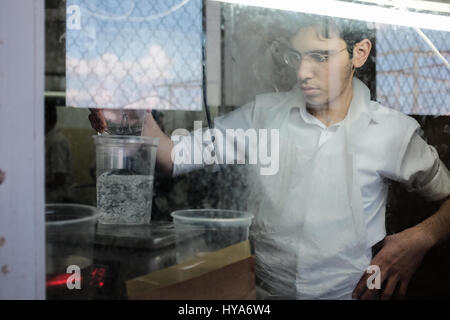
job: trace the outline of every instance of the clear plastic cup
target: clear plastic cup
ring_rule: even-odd
[[[199,257],[206,253],[216,251],[240,242],[248,240],[249,236],[249,228],[253,218],[253,214],[242,211],[215,209],[191,209],[189,210],[179,210],[171,213],[176,231],[182,234],[189,230],[193,233],[197,233],[199,241],[187,250],[185,248],[182,253],[177,250],[177,261],[180,262],[190,258]]]
[[[103,224],[125,224],[130,225],[149,224],[151,219],[154,173],[156,155],[159,139],[150,137],[113,135],[98,135],[93,137],[96,145],[97,187],[97,207],[100,212],[99,222]]]

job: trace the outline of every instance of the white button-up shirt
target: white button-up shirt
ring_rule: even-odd
[[[361,189],[367,232],[367,248],[371,247],[385,237],[385,214],[388,188],[387,179],[403,183],[409,191],[416,191],[429,200],[440,200],[450,195],[450,173],[439,157],[434,147],[427,144],[418,134],[419,124],[414,119],[394,110],[382,106],[378,103],[370,100],[370,91],[359,79],[353,78],[353,98],[346,118],[340,122],[328,127],[307,111],[301,91],[297,88],[285,93],[274,93],[257,96],[256,100],[230,113],[215,119],[215,128],[225,133],[226,129],[270,128],[289,125],[296,138],[292,143],[301,144],[303,149],[315,150],[328,141],[341,125],[358,125],[365,116],[370,120],[368,126],[361,132],[355,131],[353,142],[359,184]],[[202,151],[203,144],[202,133],[189,136],[173,136],[174,143],[180,143],[177,148],[184,151],[175,153],[175,163],[189,163],[193,150]],[[204,163],[211,163],[213,160],[203,158],[203,164],[174,164],[173,176],[204,167]],[[290,109],[289,123],[278,123],[273,126],[273,119],[287,108]],[[236,147],[245,150],[245,145]],[[216,154],[220,154],[221,150],[216,150]],[[183,156],[184,160],[178,158]]]

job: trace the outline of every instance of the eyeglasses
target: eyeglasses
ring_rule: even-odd
[[[319,64],[324,63],[328,61],[330,57],[338,54],[346,50],[346,47],[336,52],[329,53],[329,52],[326,53],[318,51],[314,51],[303,54],[284,44],[278,41],[274,41],[274,42],[271,46],[272,53],[279,61],[281,57],[281,62],[293,68],[298,69],[302,60],[306,58],[315,63]]]

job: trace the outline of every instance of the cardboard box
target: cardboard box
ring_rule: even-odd
[[[251,254],[249,241],[245,241],[185,262],[130,280],[126,282],[128,299],[162,300],[249,300],[256,299],[255,282],[255,260]]]

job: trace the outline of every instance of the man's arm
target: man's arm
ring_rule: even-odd
[[[450,236],[450,195],[443,203],[438,211],[434,214],[422,222],[415,226],[419,230],[417,231],[422,233],[424,237],[427,237],[432,245],[433,246],[440,243],[446,241]]]
[[[442,204],[437,212],[422,222],[401,232],[385,237],[384,246],[372,260],[370,264],[379,266],[381,273],[382,292],[378,290],[368,290],[366,280],[370,275],[364,274],[354,291],[354,297],[362,299],[372,299],[380,293],[382,299],[389,299],[395,295],[399,298],[404,298],[410,280],[420,265],[426,253],[434,246],[444,241],[450,236],[450,173],[439,158],[435,149],[429,145],[416,133],[412,138],[405,154],[396,180],[405,184],[410,191],[415,191],[431,201],[439,199]]]
[[[191,150],[191,143],[198,153],[203,156],[203,131],[197,134],[192,134],[178,142],[181,150],[183,150],[183,157],[187,158],[190,165],[181,165],[177,166],[173,163],[172,154],[175,144],[170,137],[165,134],[160,128],[149,109],[146,113],[144,121],[144,125],[142,133],[143,136],[159,137],[159,144],[156,159],[156,165],[161,169],[168,174],[178,174],[202,168],[204,165],[193,164]],[[215,129],[221,132],[223,137],[225,137],[225,129],[239,128],[245,130],[252,127],[252,117],[255,106],[255,102],[253,101],[227,114],[214,119]],[[93,128],[98,132],[103,132],[107,126],[102,109],[90,109],[91,113],[89,119]],[[207,163],[212,162],[209,160],[215,160],[214,162],[222,164],[222,158],[216,155],[209,159],[201,159],[201,161]],[[246,149],[246,142],[238,139],[236,147],[244,153]],[[215,150],[217,154],[223,155],[226,147],[227,140]],[[232,149],[234,149],[234,141],[232,141],[233,145]]]
[[[187,136],[179,136],[175,135],[174,141],[162,132],[152,115],[150,111],[147,112],[144,125],[143,135],[159,137],[160,139],[157,156],[157,165],[166,172],[178,175],[194,170],[202,169],[207,165],[212,163],[219,164],[224,164],[224,153],[225,149],[233,150],[235,141],[226,139],[226,130],[238,128],[245,130],[251,128],[253,111],[255,107],[254,100],[237,109],[224,115],[219,116],[214,119],[214,130],[211,131],[205,128],[198,129]],[[214,155],[209,156],[204,153],[206,146],[210,147],[209,143],[211,135],[215,135],[217,139],[219,133],[223,139],[218,139],[214,146]],[[238,151],[245,153],[246,147],[246,139],[238,139],[236,143]],[[196,163],[195,158],[196,153],[201,155],[200,163]],[[173,150],[175,151],[174,155],[175,159],[171,159]],[[226,145],[231,143],[231,147]],[[174,160],[178,163],[174,165]],[[177,154],[181,152],[182,155]]]
[[[145,117],[143,130],[142,133],[143,136],[150,136],[159,138],[159,143],[157,151],[156,159],[156,163],[158,167],[168,174],[171,174],[173,169],[173,162],[171,156],[172,150],[174,146],[173,141],[161,130],[156,121],[152,115],[151,110],[147,110]]]

